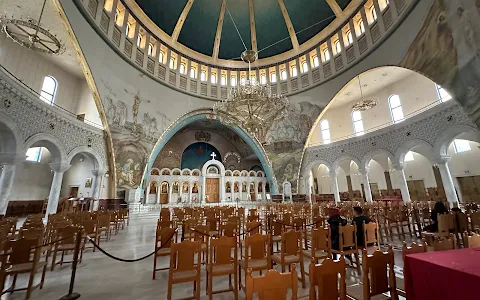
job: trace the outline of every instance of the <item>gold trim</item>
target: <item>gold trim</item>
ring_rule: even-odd
[[[215,39],[214,43],[213,54],[213,59],[216,60],[218,59],[219,50],[223,25],[224,18],[226,7],[226,0],[223,0],[220,12]]]
[[[257,47],[256,28],[255,22],[254,5],[253,0],[249,0],[249,6],[250,20],[251,40],[252,50],[256,52],[258,51]]]
[[[336,0],[326,0],[327,3],[330,7],[334,13],[336,17],[340,17],[342,13],[342,10],[338,4]]]
[[[294,50],[298,51],[299,47],[299,45],[297,37],[292,23],[290,18],[286,7],[283,1],[284,0],[277,0],[278,4],[280,7],[287,29],[289,33],[290,37],[293,47]]]
[[[173,42],[177,42],[178,38],[184,23],[193,4],[194,0],[188,0],[178,20],[171,37]]]
[[[73,46],[74,47],[78,62],[83,72],[89,88],[92,93],[104,130],[105,138],[107,146],[107,156],[110,172],[110,179],[108,195],[109,198],[114,198],[116,194],[116,176],[115,159],[113,147],[113,143],[109,126],[100,96],[95,82],[88,64],[77,39],[59,0],[53,0],[54,6],[64,25]]]

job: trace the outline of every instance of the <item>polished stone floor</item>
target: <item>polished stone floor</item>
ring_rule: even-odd
[[[132,263],[120,262],[107,257],[99,251],[94,252],[90,249],[85,251],[83,261],[78,267],[74,291],[81,294],[81,299],[112,299],[123,300],[166,299],[167,293],[168,271],[161,271],[157,273],[157,279],[152,281],[152,271],[153,257],[141,261]],[[111,254],[122,258],[131,259],[139,258],[153,251],[157,215],[151,213],[147,214],[143,213],[132,217],[130,224],[126,229],[120,231],[118,235],[113,235],[111,241],[101,243],[101,247]],[[68,292],[71,270],[70,265],[58,266],[53,272],[47,271],[45,284],[42,290],[35,290],[31,298],[37,300],[52,300],[59,299]],[[173,286],[173,293],[174,299],[184,298],[192,293],[192,284],[181,284]],[[401,260],[400,241],[394,241],[395,248],[396,272],[401,275],[403,263]],[[354,284],[361,281],[361,274],[352,268],[348,268],[347,277],[347,284]],[[228,279],[220,277],[214,280],[214,289],[227,289]],[[21,291],[10,295],[5,295],[0,299],[7,300],[25,299],[25,292]],[[202,299],[208,299],[205,293],[205,272],[202,268],[201,291]],[[308,297],[308,276],[307,278],[306,289],[302,289],[299,281],[299,297]],[[233,299],[233,293],[214,295],[213,299]],[[26,277],[19,276],[16,287],[22,287],[26,285]],[[161,258],[158,260],[166,266],[169,258]],[[239,298],[244,299],[244,292],[240,291]],[[308,268],[308,261],[305,259],[305,268]],[[36,277],[39,281],[40,274]],[[10,283],[8,279],[6,286]]]

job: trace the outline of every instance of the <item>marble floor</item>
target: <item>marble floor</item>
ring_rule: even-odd
[[[89,249],[85,251],[82,263],[78,265],[74,291],[81,294],[81,299],[112,299],[123,300],[166,299],[167,293],[168,271],[161,271],[157,273],[157,280],[152,280],[153,257],[134,263],[120,262],[107,257],[99,251],[93,252]],[[101,247],[114,256],[129,259],[139,258],[153,251],[157,214],[144,214],[132,216],[129,227],[120,231],[118,235],[113,235],[110,241],[101,243]],[[71,272],[70,264],[62,266],[57,266],[53,272],[47,271],[45,284],[42,290],[37,289],[33,293],[31,299],[40,300],[52,300],[59,299],[68,292]],[[174,285],[173,290],[174,299],[184,298],[192,293],[192,283]],[[400,275],[402,271],[400,241],[394,241],[395,249],[396,272]],[[361,281],[361,274],[352,268],[348,268],[347,275],[347,284],[354,284]],[[25,292],[21,291],[2,296],[1,300],[19,300],[25,298]],[[228,277],[214,279],[214,289],[225,289],[228,285]],[[203,267],[201,283],[201,299],[209,299],[205,292],[205,272]],[[306,289],[302,289],[299,281],[299,297],[307,297],[309,284],[307,276]],[[214,295],[213,299],[233,299],[233,293]],[[18,276],[17,287],[26,287],[26,277]],[[169,258],[159,258],[160,264],[167,266]],[[244,292],[240,290],[239,299],[245,299]],[[308,268],[308,261],[305,259],[305,268]],[[7,280],[6,287],[10,285],[11,281]],[[37,280],[41,277],[39,273]]]

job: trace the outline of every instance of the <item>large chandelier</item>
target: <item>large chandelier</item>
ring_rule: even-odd
[[[46,29],[41,27],[41,22],[45,8],[46,2],[48,0],[44,0],[38,21],[30,19],[24,20],[23,19],[9,18],[5,15],[0,18],[0,22],[2,25],[3,32],[12,40],[22,46],[40,53],[49,54],[59,54],[64,50],[64,46],[57,38],[57,37]]]
[[[255,136],[259,141],[263,142],[266,134],[274,122],[280,121],[287,115],[288,111],[289,101],[285,96],[273,93],[269,85],[262,85],[255,79],[250,78],[251,65],[258,58],[258,54],[252,50],[246,50],[241,54],[241,59],[249,64],[248,79],[233,88],[225,100],[216,103],[213,107],[214,112],[220,117],[220,121],[225,124],[231,126],[238,126]]]
[[[360,76],[357,76],[361,95],[361,100],[355,103],[351,106],[352,111],[365,111],[373,108],[378,105],[379,98],[377,97],[364,97],[360,80]]]

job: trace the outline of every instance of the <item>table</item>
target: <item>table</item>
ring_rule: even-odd
[[[480,299],[480,248],[469,248],[456,250],[431,252],[407,255],[404,263],[405,285],[408,300],[416,300],[433,299],[438,300],[445,299]]]

